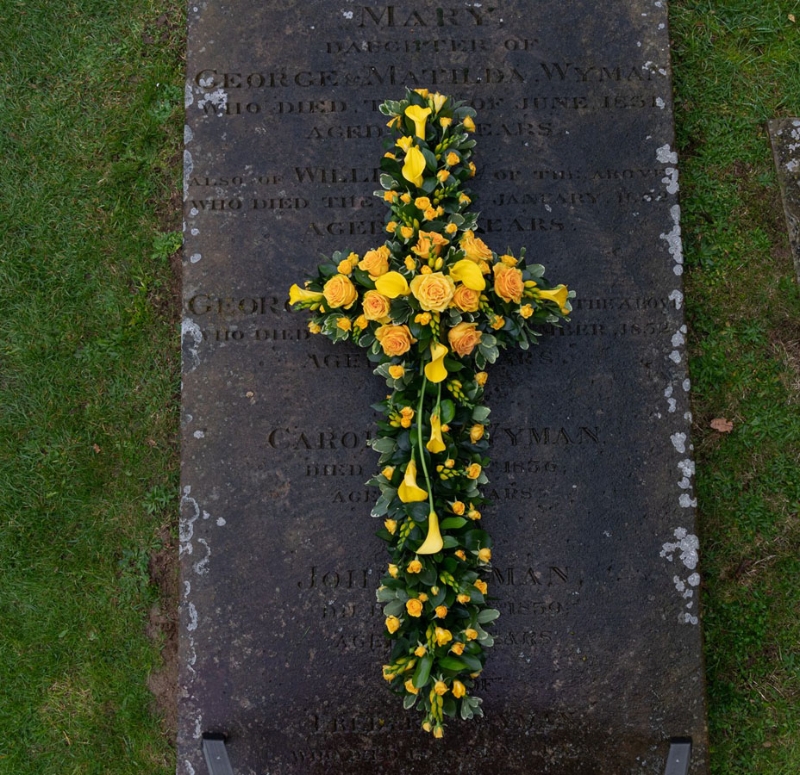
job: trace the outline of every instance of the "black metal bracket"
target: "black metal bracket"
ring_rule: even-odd
[[[679,738],[672,738],[670,742],[670,747],[664,772],[664,775],[687,775],[689,768],[691,757],[692,742],[691,738],[685,737]]]
[[[226,736],[222,734],[210,733],[204,733],[202,736],[202,748],[205,759],[210,775],[234,775],[227,752],[226,745]]]

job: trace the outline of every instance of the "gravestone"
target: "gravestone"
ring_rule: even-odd
[[[178,773],[205,773],[200,743],[203,732],[226,732],[234,771],[259,774],[452,772],[662,775],[671,737],[693,738],[692,774],[707,772],[706,737],[686,362],[677,171],[673,134],[666,3],[661,0],[446,3],[190,2],[186,102],[183,402],[181,686]],[[377,105],[401,97],[408,86],[452,94],[477,108],[474,192],[483,239],[496,251],[528,249],[529,259],[546,264],[549,277],[578,291],[571,323],[545,332],[540,345],[524,353],[505,353],[491,370],[485,399],[492,410],[492,458],[483,523],[494,538],[492,593],[502,614],[479,688],[487,718],[448,724],[445,740],[432,740],[386,688],[380,673],[387,654],[375,588],[388,560],[368,513],[377,493],[364,485],[378,464],[367,444],[375,425],[371,405],[386,393],[361,350],[309,335],[303,315],[286,311],[288,289],[335,249],[363,252],[384,242],[384,204],[373,196],[388,129]]]
[[[773,157],[782,199],[787,229],[796,277],[800,280],[800,118],[770,119],[768,127],[773,153]]]

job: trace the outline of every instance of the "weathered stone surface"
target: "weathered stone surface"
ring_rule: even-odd
[[[671,736],[693,737],[693,774],[707,772],[688,405],[676,157],[673,142],[666,3],[658,0],[428,4],[237,2],[190,3],[187,97],[185,314],[183,328],[182,689],[178,773],[204,773],[198,737],[204,731],[227,731],[234,770],[256,774],[473,772],[661,775]],[[373,594],[386,559],[368,508],[375,494],[363,486],[378,458],[366,445],[374,420],[369,406],[386,391],[360,351],[306,335],[304,317],[284,310],[288,287],[335,249],[362,251],[383,242],[384,206],[372,196],[387,129],[376,105],[402,96],[405,86],[432,88],[471,102],[478,109],[475,193],[485,241],[497,250],[523,247],[578,293],[572,322],[527,353],[507,353],[490,373],[493,445],[486,527],[495,536],[493,591],[502,614],[483,681],[485,720],[450,724],[444,741],[429,740],[382,682],[383,620]]]
[[[773,152],[773,156],[781,192],[789,239],[795,270],[796,277],[800,280],[800,117],[769,120],[768,126]]]

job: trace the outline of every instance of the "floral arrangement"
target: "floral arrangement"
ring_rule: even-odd
[[[309,328],[337,342],[349,339],[365,348],[391,392],[375,408],[385,416],[371,445],[380,455],[381,472],[367,483],[381,490],[371,516],[385,519],[378,534],[387,544],[391,559],[376,596],[384,604],[385,626],[393,648],[382,675],[408,708],[422,711],[422,728],[439,739],[444,733],[444,718],[482,716],[481,701],[472,691],[494,640],[486,628],[500,613],[489,606],[487,575],[492,559],[492,540],[481,526],[481,510],[487,502],[478,488],[487,482],[489,409],[482,403],[487,376],[485,369],[510,344],[525,349],[537,338],[536,325],[565,319],[574,293],[561,284],[553,287],[544,279],[544,266],[526,263],[524,255],[496,254],[475,234],[477,214],[468,212],[472,200],[464,185],[475,173],[472,155],[475,111],[450,97],[420,89],[408,91],[402,101],[385,101],[380,108],[398,137],[381,162],[381,191],[374,192],[388,204],[386,243],[361,255],[344,250],[319,266],[317,276],[290,289],[290,305],[313,312]]]

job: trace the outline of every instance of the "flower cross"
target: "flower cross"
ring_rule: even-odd
[[[393,647],[382,674],[407,707],[422,711],[422,728],[438,738],[444,735],[444,718],[482,716],[481,699],[471,692],[494,640],[484,627],[500,616],[487,602],[492,541],[480,525],[482,507],[488,502],[478,490],[486,479],[489,410],[482,402],[487,376],[485,369],[510,344],[526,350],[539,334],[535,326],[561,321],[571,310],[572,291],[546,282],[542,265],[525,263],[525,252],[496,254],[475,234],[478,214],[468,211],[472,200],[464,185],[475,173],[472,155],[475,111],[450,97],[419,89],[407,92],[403,101],[386,101],[379,107],[398,137],[381,162],[380,191],[375,192],[388,206],[386,243],[361,255],[348,251],[336,252],[304,286],[290,288],[290,305],[313,312],[308,328],[337,342],[350,339],[366,350],[391,392],[376,408],[385,416],[371,445],[380,455],[380,472],[367,483],[381,490],[371,516],[385,518],[378,535],[387,543],[391,560],[376,595],[384,606],[385,626]]]

